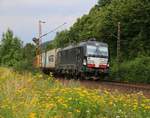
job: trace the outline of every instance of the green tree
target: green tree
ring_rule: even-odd
[[[150,10],[150,3],[146,0],[112,0],[111,4],[110,4],[106,7],[103,8],[101,12],[103,11],[103,16],[101,16],[101,24],[99,27],[99,33],[102,33],[102,37],[104,37],[105,41],[109,43],[109,44],[112,48],[111,49],[113,53],[112,52],[113,56],[115,51],[116,51],[116,45],[115,47],[116,42],[116,38],[114,36],[114,38],[110,35],[112,34],[117,35],[117,22],[120,21],[121,23],[121,47],[122,57],[125,58],[133,58],[137,57],[139,53],[143,54],[147,53],[148,55],[148,50],[150,50],[150,46],[146,45],[149,43],[150,35],[150,33],[148,32],[150,28],[150,18],[148,14],[149,14]],[[108,38],[107,36],[111,36],[111,37]],[[138,47],[138,51],[137,49]]]
[[[98,3],[100,7],[102,7],[111,3],[112,0],[99,0]]]
[[[22,56],[23,54],[23,59],[18,66],[20,66],[21,69],[32,69],[33,67],[33,65],[34,59],[36,55],[35,54],[35,46],[33,44],[29,43],[28,43],[23,47]]]
[[[55,47],[59,48],[60,47],[64,47],[68,45],[70,41],[69,33],[68,30],[63,30],[65,31],[59,32],[57,33],[55,39],[54,43]]]
[[[53,40],[49,42],[48,43],[45,50],[46,51],[50,50],[55,48],[55,40]]]
[[[22,47],[23,47],[21,39],[20,41],[19,38],[15,37],[14,37],[13,33],[9,28],[6,33],[3,34],[0,48],[0,59],[1,65],[12,66],[10,67],[16,66],[19,61],[23,59],[22,54]]]

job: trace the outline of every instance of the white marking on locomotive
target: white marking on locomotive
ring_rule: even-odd
[[[89,65],[90,64],[95,64],[96,69],[97,68],[101,65],[107,65],[108,63],[108,59],[106,58],[102,58],[92,57],[88,57],[87,61]],[[93,63],[90,63],[91,62]]]

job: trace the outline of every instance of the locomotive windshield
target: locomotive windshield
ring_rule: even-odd
[[[98,46],[88,45],[87,48],[87,55],[93,57],[100,57],[107,58],[108,56],[108,47],[104,46]]]

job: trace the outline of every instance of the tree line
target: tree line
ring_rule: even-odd
[[[28,43],[24,46],[23,47],[23,43],[18,37],[14,36],[13,31],[9,29],[5,32],[7,33],[3,33],[3,34],[0,45],[0,64],[1,66],[5,66],[12,67],[19,70],[29,70],[33,68],[33,63],[35,56],[35,46],[33,44],[29,43]]]

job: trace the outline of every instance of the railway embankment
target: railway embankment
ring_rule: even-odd
[[[60,77],[56,79],[59,80],[62,84],[67,86],[70,85],[74,84],[75,85],[84,87],[90,89],[94,89],[105,90],[103,91],[108,90],[110,92],[117,92],[129,94],[137,94],[141,93],[148,98],[150,98],[150,84],[142,84],[144,83],[140,84],[141,83],[137,84],[130,83],[118,82],[112,81],[106,80],[108,81],[100,80],[95,80],[97,81],[91,80],[74,80],[72,79],[70,80]]]

